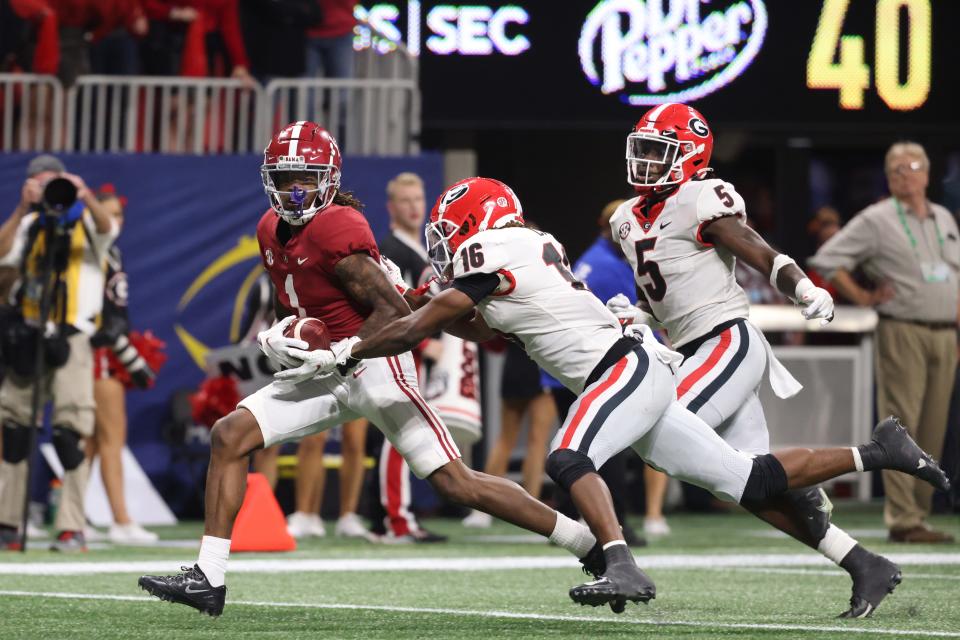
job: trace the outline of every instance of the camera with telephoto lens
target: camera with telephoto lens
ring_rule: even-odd
[[[78,191],[76,186],[68,179],[61,177],[56,177],[47,182],[43,189],[41,206],[46,214],[54,216],[61,216],[68,212],[77,201]]]

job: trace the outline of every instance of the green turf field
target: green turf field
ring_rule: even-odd
[[[869,621],[836,621],[849,596],[849,579],[837,569],[746,515],[677,515],[670,519],[675,535],[635,553],[658,586],[658,598],[647,606],[630,605],[624,615],[576,606],[567,598],[567,589],[585,578],[562,551],[536,541],[519,530],[501,523],[488,530],[465,530],[455,521],[430,521],[429,527],[452,535],[451,544],[401,547],[333,539],[311,541],[289,554],[233,554],[228,579],[228,604],[221,619],[211,619],[185,607],[153,600],[137,589],[136,578],[144,571],[172,572],[195,559],[195,548],[95,548],[84,554],[64,556],[41,550],[0,555],[0,638],[302,638],[603,638],[622,637],[861,638],[960,637],[960,546],[893,546],[883,541],[879,509],[859,510],[841,506],[833,519],[873,549],[902,559],[904,582]],[[198,523],[162,530],[164,540],[196,540],[201,532]],[[933,522],[960,537],[960,521],[942,516]]]

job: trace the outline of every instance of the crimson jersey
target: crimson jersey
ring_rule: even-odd
[[[281,304],[301,317],[317,317],[325,322],[334,341],[355,335],[370,311],[352,300],[345,291],[335,272],[335,265],[342,259],[354,253],[365,253],[379,262],[380,253],[368,223],[362,214],[351,207],[330,205],[302,227],[288,226],[291,238],[283,245],[278,235],[278,229],[283,223],[273,210],[267,210],[258,224],[257,235],[263,263],[273,283]]]

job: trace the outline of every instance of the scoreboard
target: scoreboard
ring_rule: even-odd
[[[960,127],[952,97],[960,10],[958,0],[553,0],[498,2],[464,5],[410,0],[390,3],[361,3],[356,12],[387,38],[374,39],[374,46],[387,47],[398,41],[419,57],[424,117],[426,126],[609,126],[634,120],[650,105],[673,101],[693,102],[712,121],[758,126],[855,127],[869,125]],[[356,42],[371,43],[369,32]]]

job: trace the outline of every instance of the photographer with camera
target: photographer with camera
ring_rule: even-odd
[[[36,435],[31,429],[41,426],[42,411],[36,411],[34,392],[39,394],[39,407],[52,400],[52,443],[64,469],[63,490],[55,524],[58,535],[51,549],[63,551],[85,550],[83,500],[90,466],[85,456],[85,440],[94,432],[93,351],[89,338],[97,331],[103,302],[107,252],[119,232],[119,225],[78,176],[67,173],[62,162],[54,156],[40,155],[29,163],[20,201],[10,218],[0,228],[0,257],[13,253],[20,270],[20,283],[14,298],[19,317],[5,326],[1,340],[8,371],[0,389],[0,420],[3,442],[0,469],[0,549],[19,549],[17,530],[22,521],[28,482],[28,462]]]

